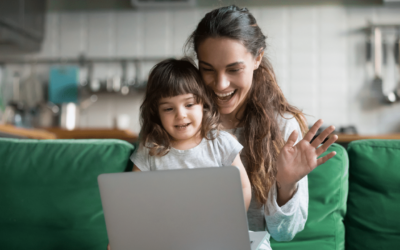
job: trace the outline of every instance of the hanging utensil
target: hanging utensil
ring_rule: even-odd
[[[81,102],[81,104],[79,105],[73,102],[65,103],[64,102],[61,106],[60,123],[61,128],[69,130],[73,130],[79,127],[80,119],[80,115],[81,111],[86,109],[98,100],[98,99],[97,95],[91,95],[89,98]]]
[[[374,72],[375,74],[374,79],[372,83],[372,88],[373,94],[379,101],[383,101],[385,98],[383,91],[382,69],[382,36],[380,28],[376,27],[374,29]]]
[[[398,32],[398,36],[395,43],[394,53],[395,57],[395,62],[397,66],[399,78],[400,78],[400,29]],[[397,100],[400,100],[400,80],[397,85],[397,87],[394,92],[396,94]]]

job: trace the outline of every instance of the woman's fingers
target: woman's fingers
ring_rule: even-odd
[[[285,145],[287,147],[293,147],[296,142],[298,137],[298,133],[297,130],[294,130],[289,137]]]
[[[330,137],[326,142],[316,149],[316,153],[318,157],[319,156],[325,152],[337,139],[338,138],[337,135],[334,135]]]
[[[307,142],[311,142],[312,139],[317,132],[319,128],[323,123],[322,119],[319,119],[318,121],[314,123],[314,124],[307,133],[304,138],[304,140],[309,141]]]
[[[313,140],[311,144],[314,148],[317,148],[329,135],[330,134],[335,130],[335,127],[333,126],[329,126],[329,127],[325,129],[322,133]]]
[[[317,164],[318,166],[324,163],[330,159],[337,154],[336,153],[334,150],[333,152],[329,153],[330,154],[323,156],[325,157],[322,157],[317,160]]]

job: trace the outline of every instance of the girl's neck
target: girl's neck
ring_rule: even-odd
[[[196,135],[189,139],[183,140],[177,140],[171,139],[171,146],[176,149],[181,150],[187,150],[195,147],[200,144],[203,138],[201,136],[201,132],[199,131]]]

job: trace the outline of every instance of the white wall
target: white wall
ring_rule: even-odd
[[[400,23],[400,8],[357,8],[309,6],[310,7],[276,7],[250,8],[267,38],[268,47],[266,53],[274,65],[280,85],[289,101],[303,110],[308,116],[309,124],[322,117],[327,124],[339,126],[355,125],[361,134],[376,134],[400,132],[400,102],[390,106],[374,105],[367,105],[368,99],[365,94],[372,77],[365,62],[365,48],[366,34],[360,30],[366,27],[368,19],[374,23]],[[103,57],[114,56],[148,56],[165,57],[182,55],[182,46],[201,18],[210,9],[195,9],[197,10],[173,11],[169,10],[161,11],[121,12],[50,13],[47,17],[46,26],[46,36],[42,51],[37,57],[73,57],[83,53],[87,56],[99,56]],[[101,95],[98,102],[93,105],[82,116],[82,127],[111,127],[113,118],[120,113],[129,113],[132,119],[131,130],[139,132],[138,113],[143,94],[124,96]],[[394,89],[394,79],[386,85],[385,89]],[[394,34],[387,42],[394,43]],[[97,74],[105,74],[106,68]],[[396,70],[392,64],[391,73]]]

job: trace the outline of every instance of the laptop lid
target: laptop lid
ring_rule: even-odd
[[[239,171],[236,167],[214,167],[207,168],[145,172],[102,174],[98,177],[100,191],[110,245],[112,250],[138,249],[143,250],[167,249],[182,250],[226,249],[251,250]]]

